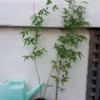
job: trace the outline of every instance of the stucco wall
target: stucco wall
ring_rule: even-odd
[[[0,0],[0,26],[29,26],[30,24],[30,17],[33,13],[38,11],[40,9],[44,7],[45,7],[46,0]],[[77,4],[78,3],[82,1],[86,1],[89,3],[86,6],[87,10],[86,8],[86,14],[85,18],[91,23],[91,27],[100,27],[100,17],[99,19],[100,13],[100,8],[99,3],[100,5],[100,0],[76,0]],[[58,12],[51,13],[51,15],[49,15],[49,16],[45,18],[45,21],[43,25],[45,27],[61,27],[61,12],[57,11]],[[61,4],[58,6],[62,7],[66,7],[66,2],[65,4],[64,0],[57,0],[57,4]],[[56,1],[54,0],[53,0],[51,1]],[[48,20],[48,24],[47,22]],[[54,22],[55,20],[55,24]]]
[[[23,79],[25,80],[28,87],[30,89],[35,86],[38,82],[36,73],[33,61],[28,61],[24,62],[23,55],[30,53],[32,47],[24,47],[21,36],[19,34],[22,30],[22,28],[5,28],[1,27],[0,30],[0,81],[11,78],[18,79]],[[85,35],[87,38],[87,42],[82,43],[79,47],[79,50],[83,52],[84,58],[81,59],[83,60],[78,60],[76,64],[73,64],[73,68],[70,69],[69,74],[69,78],[70,76],[69,82],[65,84],[66,91],[64,93],[60,93],[59,96],[59,100],[85,100],[86,95],[86,86],[87,74],[88,58],[89,40],[89,35],[88,30],[84,29],[81,29],[76,31],[80,34],[81,34]],[[48,52],[42,57],[43,58],[38,60],[38,66],[41,78],[41,81],[46,82],[48,77],[48,73],[50,72],[51,68],[50,60],[55,59],[55,51],[53,50],[53,46],[57,38],[61,33],[61,32],[59,29],[45,28],[41,31],[42,35],[42,36],[39,41],[40,41],[40,43],[39,47],[46,47],[46,48]],[[54,88],[49,88],[47,93],[46,96],[47,100],[54,100]],[[53,83],[53,80],[51,80],[51,83]],[[35,34],[33,33],[32,33],[30,34]]]

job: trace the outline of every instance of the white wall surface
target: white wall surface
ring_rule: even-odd
[[[30,24],[30,17],[33,13],[38,11],[40,9],[44,7],[45,7],[46,0],[0,0],[0,26],[29,26]],[[100,13],[100,0],[85,0],[83,1],[87,1],[89,3],[85,6],[87,7],[86,13],[86,17],[87,21],[89,21],[91,23],[91,27],[100,27],[100,17],[99,19]],[[59,12],[55,12],[57,13],[51,13],[51,15],[49,15],[49,16],[45,18],[45,21],[43,25],[45,27],[61,27],[61,13]],[[64,0],[57,0],[57,4],[60,4],[60,7],[64,7],[66,6],[66,2],[65,4]],[[78,3],[82,1],[84,0],[75,0],[78,2],[76,3]],[[54,1],[56,0],[51,0]],[[48,20],[48,24],[47,22]]]
[[[23,30],[20,28],[0,28],[0,82],[7,79],[24,79],[26,82],[28,88],[30,89],[35,86],[38,82],[36,73],[33,61],[28,61],[24,62],[22,55],[29,54],[32,48],[33,47],[24,47],[21,36],[18,34]],[[87,38],[87,42],[82,43],[79,48],[80,52],[81,50],[85,58],[82,58],[82,60],[78,60],[76,64],[73,64],[73,68],[70,69],[69,74],[70,79],[69,79],[68,83],[65,84],[66,91],[64,93],[60,93],[59,96],[59,100],[85,100],[86,95],[86,85],[87,75],[88,57],[89,41],[89,37],[88,30],[84,29],[80,29],[82,30],[77,30],[77,32],[86,36]],[[45,46],[48,52],[40,59],[36,61],[38,61],[38,65],[39,71],[41,77],[41,81],[46,82],[48,77],[49,71],[50,73],[51,67],[50,60],[55,59],[55,51],[53,50],[53,46],[57,38],[60,34],[61,33],[59,29],[52,29],[48,28],[50,29],[44,29],[41,31],[42,35],[39,41],[40,43],[39,47],[41,48]],[[54,100],[54,88],[49,88],[47,93],[46,96],[47,100]],[[53,80],[51,80],[51,83],[53,83]],[[33,33],[32,33],[30,34],[35,34]]]

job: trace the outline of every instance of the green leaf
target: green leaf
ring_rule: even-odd
[[[22,56],[24,57],[24,61],[29,60],[29,56]]]
[[[39,38],[41,35],[42,34],[36,34],[36,38]]]
[[[70,4],[70,2],[71,4],[73,0],[65,0],[66,2]]]
[[[53,4],[52,3],[52,1],[51,0],[47,0],[46,6],[47,5]]]
[[[33,60],[34,58],[34,56],[32,55],[30,55],[30,59]]]
[[[42,51],[46,52],[48,51],[44,48],[43,47]]]
[[[63,14],[67,15],[68,13],[69,15],[69,12],[67,8],[62,8],[64,9]]]
[[[23,30],[20,34],[22,35],[22,38],[26,37],[25,36],[25,32]]]
[[[59,83],[59,80],[57,76],[51,75],[52,78],[55,79],[56,82]]]
[[[43,10],[41,10],[37,13],[40,15],[43,15]]]
[[[51,60],[52,66],[53,69],[57,69],[58,65],[57,67],[57,61]]]
[[[65,89],[64,88],[60,88],[60,91],[63,92],[64,92]]]
[[[56,5],[53,6],[53,11],[57,10],[58,8],[58,6]]]
[[[68,69],[71,68],[71,64],[69,63],[67,64],[66,65]]]
[[[45,15],[51,14],[50,13],[47,9],[43,9]]]
[[[65,36],[59,36],[58,41],[62,43],[66,44],[67,40]]]
[[[84,1],[80,2],[83,3],[88,4],[88,2]]]
[[[24,41],[24,45],[36,44],[35,43],[35,38],[29,37],[26,38],[22,41]]]
[[[56,64],[58,63],[54,60],[51,60],[51,63]]]
[[[46,87],[52,87],[54,85],[46,85]]]
[[[23,39],[26,35],[28,35],[31,30],[32,32],[32,27],[27,27],[29,28],[26,28],[20,33],[22,36]]]
[[[38,50],[34,53],[36,57],[41,57],[43,55],[43,51],[42,50]]]
[[[66,69],[65,73],[67,77],[68,74],[68,71]]]
[[[83,56],[81,52],[79,52],[77,53],[80,59],[81,59],[82,55]]]

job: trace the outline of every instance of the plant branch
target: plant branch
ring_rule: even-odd
[[[36,59],[34,59],[35,66],[38,78],[39,82],[39,86],[41,83],[39,72],[37,66]],[[40,86],[40,97],[42,97],[42,90]]]
[[[41,83],[40,77],[39,73],[36,60],[34,57],[34,61],[37,74],[39,82],[39,86]],[[34,52],[36,52],[36,49],[38,41],[38,36],[37,38],[38,32],[36,32],[35,37],[35,41],[34,48]],[[42,90],[40,86],[40,97],[42,97]]]
[[[51,75],[53,71],[53,67],[49,75],[49,77],[47,81],[45,89],[44,88],[43,98],[45,98],[46,92],[50,81]]]

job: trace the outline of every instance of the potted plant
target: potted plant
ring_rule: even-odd
[[[34,61],[35,66],[38,78],[39,84],[41,84],[41,81],[38,69],[37,62],[36,60],[41,57],[43,56],[44,52],[47,52],[45,48],[45,47],[41,49],[37,48],[39,47],[36,45],[40,43],[38,41],[41,35],[39,32],[40,32],[42,24],[44,20],[44,17],[50,14],[48,10],[48,9],[47,5],[51,2],[47,2],[46,7],[47,8],[44,8],[39,11],[37,12],[39,13],[36,13],[31,16],[31,22],[32,22],[30,27],[26,28],[20,33],[22,36],[24,43],[25,47],[26,46],[32,45],[33,47],[33,48],[30,54],[29,55],[25,55],[23,56],[25,61],[30,59]],[[35,99],[38,100],[47,100],[43,98],[42,97],[42,90],[40,87],[40,98]],[[35,35],[33,36],[31,36],[28,34],[32,31],[36,32],[35,33]]]
[[[85,13],[85,9],[87,9],[82,5],[83,3],[86,4],[87,2],[82,1],[80,5],[77,5],[75,1],[76,0],[66,0],[64,1],[68,4],[68,8],[63,8],[62,21],[62,26],[63,30],[62,28],[64,34],[60,36],[59,36],[57,41],[54,45],[54,49],[56,50],[56,60],[52,60],[52,68],[54,72],[55,70],[55,73],[51,73],[51,77],[55,80],[56,87],[55,100],[58,100],[58,91],[60,90],[62,92],[66,89],[62,87],[64,86],[64,85],[68,80],[69,79],[68,74],[69,69],[70,67],[71,69],[73,61],[75,64],[76,62],[77,61],[79,57],[80,60],[82,56],[83,56],[81,52],[79,51],[78,50],[79,44],[85,41],[86,41],[87,38],[85,36],[76,34],[76,28],[81,27],[88,26],[90,25],[89,22],[85,21],[85,18],[83,17]],[[58,7],[59,6],[55,7],[58,8]]]
[[[60,9],[64,11],[62,11],[62,31],[64,34],[60,36],[59,36],[57,41],[54,45],[54,49],[56,50],[56,60],[52,60],[51,63],[52,63],[52,67],[44,92],[43,94],[42,91],[40,88],[40,98],[34,99],[37,100],[46,100],[45,97],[46,92],[50,82],[50,78],[52,77],[55,81],[56,87],[55,100],[58,100],[58,93],[59,89],[62,93],[65,89],[66,88],[63,88],[64,85],[68,80],[69,79],[68,74],[69,68],[73,67],[72,66],[72,63],[77,61],[78,57],[80,60],[82,56],[83,56],[81,52],[76,49],[79,47],[79,43],[85,42],[87,38],[85,36],[76,34],[76,28],[80,27],[89,26],[89,22],[86,22],[84,17],[83,17],[86,8],[83,6],[81,5],[84,3],[86,4],[87,2],[82,1],[80,5],[77,5],[75,1],[76,0],[63,0],[68,4],[68,8],[64,8]],[[41,83],[40,76],[38,71],[36,59],[37,59],[43,55],[46,50],[45,48],[39,49],[37,45],[38,43],[38,41],[41,35],[39,32],[41,31],[42,24],[44,21],[45,16],[47,16],[50,14],[49,7],[52,3],[52,1],[51,0],[47,0],[46,6],[47,7],[42,9],[36,14],[32,15],[31,20],[32,22],[31,27],[25,28],[21,33],[24,43],[24,45],[33,45],[33,49],[31,53],[29,55],[25,55],[24,58],[26,60],[32,59],[34,61],[36,70],[37,71],[38,81],[39,79],[39,84]],[[59,6],[56,4],[52,6],[53,11],[59,10]],[[35,33],[34,37],[30,36],[28,36],[30,31],[33,31],[34,29]],[[52,72],[56,71],[55,72],[55,73]],[[42,97],[42,93],[43,95]]]

